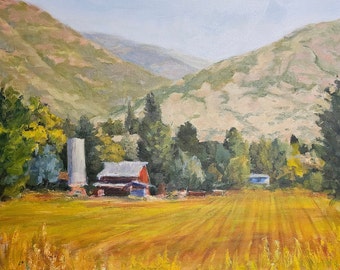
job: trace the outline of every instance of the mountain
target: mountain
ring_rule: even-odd
[[[136,64],[157,75],[174,80],[180,79],[188,74],[194,73],[210,65],[210,62],[196,57],[183,55],[174,51],[151,45],[137,43],[117,36],[98,33],[82,33],[85,37],[99,44],[114,54],[126,61]]]
[[[125,104],[127,99],[133,99],[142,97],[149,91],[162,85],[169,84],[169,80],[155,75],[133,64],[124,61],[53,18],[47,13],[32,5],[13,0],[1,0],[0,5],[0,80],[5,81],[27,97],[32,96],[38,96],[51,107],[53,112],[63,117],[68,116],[74,119],[85,113],[90,117],[107,115],[114,110],[116,106]]]
[[[164,122],[169,124],[175,129],[186,121],[190,121],[197,129],[200,140],[216,140],[221,141],[225,138],[225,130],[235,127],[242,131],[245,137],[251,140],[256,139],[263,135],[270,138],[278,137],[287,141],[292,134],[306,141],[312,141],[320,135],[319,129],[315,123],[318,119],[316,114],[328,106],[324,99],[326,95],[323,89],[334,81],[340,69],[340,20],[336,21],[310,25],[291,34],[274,43],[249,53],[219,62],[193,75],[189,75],[175,85],[158,90],[155,94],[161,102]]]

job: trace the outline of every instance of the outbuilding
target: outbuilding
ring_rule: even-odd
[[[102,190],[104,195],[109,196],[126,196],[131,195],[141,197],[143,197],[150,194],[149,190],[150,184],[149,176],[146,165],[149,163],[143,162],[124,161],[119,163],[111,162],[104,162],[104,168],[97,176],[98,181],[93,185],[99,189],[97,190]]]
[[[249,177],[249,181],[251,184],[262,185],[270,185],[270,176],[265,174],[251,174]]]

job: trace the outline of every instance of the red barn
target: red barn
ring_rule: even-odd
[[[98,180],[99,181],[93,184],[98,188],[104,190],[104,194],[108,196],[123,196],[132,195],[141,197],[144,196],[149,195],[149,190],[150,182],[148,173],[146,165],[147,165],[147,162],[134,162],[124,161],[119,163],[111,162],[104,162],[104,168],[97,176]]]

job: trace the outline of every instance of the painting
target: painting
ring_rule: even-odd
[[[210,0],[135,0],[127,1],[81,0],[1,0],[0,8],[0,270],[35,269],[155,269],[159,270],[248,269],[338,269],[340,265],[339,241],[340,237],[340,79],[340,2],[336,0],[285,0]]]

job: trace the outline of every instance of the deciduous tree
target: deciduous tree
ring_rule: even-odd
[[[53,146],[48,144],[43,147],[42,153],[38,153],[31,161],[30,174],[30,179],[27,183],[32,186],[42,185],[47,188],[49,183],[54,183],[58,181],[58,176],[63,167],[63,165]]]
[[[231,158],[226,168],[223,179],[226,184],[239,188],[245,184],[249,178],[250,172],[249,147],[247,142],[243,138],[241,133],[237,129],[233,127],[228,131],[226,133],[226,137],[224,143],[225,148],[230,152]]]
[[[30,110],[22,104],[22,96],[11,87],[1,86],[0,91],[0,197],[1,199],[7,196],[12,196],[18,194],[24,187],[29,178],[28,172],[29,166],[29,162],[32,156],[32,152],[36,149],[36,143],[33,138],[24,134],[29,128],[31,120]]]

